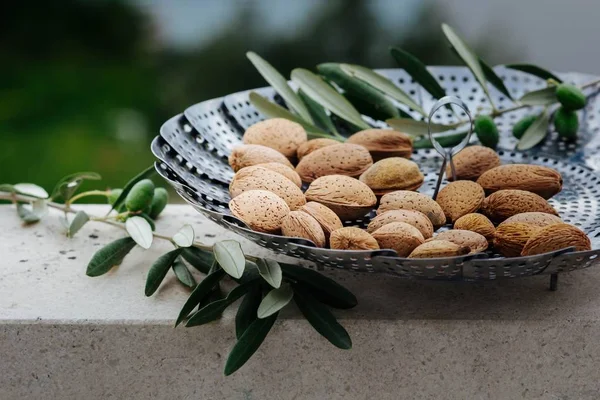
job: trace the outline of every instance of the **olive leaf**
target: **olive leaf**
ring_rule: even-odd
[[[459,125],[455,124],[445,125],[434,123],[429,124],[425,121],[418,121],[408,118],[394,118],[386,120],[386,123],[394,129],[415,137],[428,135],[428,126],[430,126],[432,133],[442,132],[456,129]]]
[[[547,136],[550,119],[549,115],[548,110],[544,110],[532,124],[525,132],[521,138],[517,145],[517,150],[526,150],[530,149],[540,143]]]
[[[337,136],[339,133],[336,128],[335,125],[326,111],[325,108],[308,96],[301,90],[299,90],[298,94],[301,99],[305,104],[309,111],[316,125]]]
[[[156,171],[153,165],[152,165],[140,173],[128,182],[123,189],[121,193],[113,204],[107,215],[113,210],[119,208],[125,200],[127,196],[132,188],[136,183],[153,175]]]
[[[142,217],[138,216],[134,216],[127,219],[125,223],[126,230],[134,241],[141,247],[145,249],[149,249],[151,247],[153,239],[152,229],[150,225],[147,220]]]
[[[67,236],[71,238],[89,221],[89,216],[84,210],[78,211],[73,219],[69,225],[67,232]]]
[[[52,192],[51,198],[55,200],[60,197],[65,201],[69,200],[83,182],[85,180],[100,180],[101,176],[95,172],[79,172],[77,173],[71,174],[64,177],[56,184]]]
[[[338,322],[335,317],[326,306],[313,299],[307,292],[300,288],[296,287],[294,289],[295,293],[294,298],[296,304],[304,316],[317,332],[318,332],[335,346],[341,349],[351,349],[352,345],[351,339],[348,333]]]
[[[238,279],[242,277],[245,267],[246,260],[243,252],[240,243],[234,240],[224,240],[214,244],[213,249],[215,258],[223,270],[232,277]]]
[[[258,318],[257,313],[258,308],[262,300],[261,285],[254,285],[244,297],[239,307],[235,317],[236,337],[238,340],[250,325]]]
[[[129,237],[118,239],[110,243],[99,250],[94,254],[87,267],[86,274],[87,276],[94,277],[102,275],[108,272],[113,267],[120,264],[124,258],[133,248],[136,244],[134,240]]]
[[[424,64],[417,58],[411,54],[401,49],[390,47],[390,52],[400,68],[404,69],[408,75],[410,75],[413,80],[420,85],[435,98],[438,99],[446,95],[445,91],[430,72],[427,69],[426,65]]]
[[[186,223],[172,238],[176,245],[180,247],[189,247],[193,244],[195,236],[194,230],[192,226]]]
[[[8,192],[11,193],[15,193],[16,191],[14,188],[14,186],[10,184],[0,184],[0,191]]]
[[[205,297],[209,295],[218,283],[222,280],[225,275],[225,271],[221,268],[217,268],[207,275],[196,287],[191,293],[179,314],[175,324],[175,326],[179,325],[182,321],[186,319],[191,312]]]
[[[291,75],[292,79],[307,95],[327,109],[341,118],[355,125],[360,128],[369,129],[370,127],[367,123],[363,121],[359,112],[353,107],[351,103],[333,88],[322,80],[320,77],[305,69],[297,68],[292,71]]]
[[[313,121],[308,110],[303,102],[289,86],[286,79],[269,63],[254,52],[247,52],[246,55],[248,59],[252,62],[255,67],[264,78],[284,100],[288,106],[298,114],[301,118],[310,123],[314,122]]]
[[[355,296],[347,289],[333,280],[323,275],[316,271],[303,267],[291,264],[280,263],[282,270],[284,276],[299,283],[302,287],[311,292],[313,296],[323,303],[332,307],[342,309],[347,309],[355,307],[358,302]]]
[[[249,95],[249,100],[254,107],[262,114],[269,118],[283,118],[298,123],[303,126],[310,138],[327,137],[331,137],[326,131],[303,120],[284,108],[276,104],[269,101],[255,92],[251,92]]]
[[[29,225],[37,222],[40,221],[40,217],[34,212],[33,212],[31,208],[29,208],[23,204],[19,203],[18,205],[17,203],[17,213],[18,215],[25,224]]]
[[[556,97],[556,86],[548,86],[548,87],[541,89],[529,92],[522,96],[519,100],[520,103],[533,106],[538,105],[548,105],[554,103],[558,101]]]
[[[278,313],[276,313],[264,319],[257,319],[251,323],[236,343],[229,354],[225,365],[224,374],[229,376],[243,366],[256,351],[260,346],[264,340],[277,319]]]
[[[551,72],[538,66],[531,64],[509,64],[504,67],[511,69],[521,71],[538,77],[542,79],[547,80],[552,79],[559,83],[563,83],[561,79]]]
[[[212,252],[211,252],[194,247],[189,247],[183,249],[181,254],[183,258],[195,268],[199,271],[205,274],[209,273],[211,266],[214,262],[214,256]]]
[[[279,288],[281,284],[282,278],[282,271],[280,266],[278,262],[274,260],[268,259],[259,259],[256,263],[260,276],[262,276],[266,282],[274,288]]]
[[[443,147],[452,147],[460,143],[467,135],[469,131],[464,131],[456,133],[450,134],[446,134],[435,136],[435,140]],[[413,149],[420,149],[433,148],[433,144],[427,136],[422,138],[414,141],[413,144]]]
[[[37,185],[30,183],[19,183],[12,186],[15,191],[20,194],[38,198],[41,199],[47,199],[49,196],[45,189]]]
[[[262,300],[258,308],[257,313],[258,318],[265,318],[279,311],[288,304],[291,300],[294,294],[292,288],[289,284],[285,283],[280,287],[276,289],[272,289]]]
[[[501,78],[496,74],[492,67],[483,61],[483,59],[479,58],[480,65],[485,77],[489,83],[495,87],[499,91],[509,98],[509,99],[514,100],[511,94]]]
[[[256,279],[255,281],[242,284],[231,290],[227,296],[223,299],[212,302],[208,304],[189,317],[186,323],[185,327],[191,327],[205,324],[214,320],[222,314],[226,308],[243,296],[248,293],[251,288],[256,285]]]
[[[178,280],[184,285],[188,287],[192,288],[196,286],[196,282],[193,276],[183,261],[178,257],[172,265],[173,272],[174,272]]]
[[[442,29],[447,39],[458,54],[465,64],[471,71],[491,102],[491,97],[488,90],[487,83],[479,58],[471,49],[450,26],[444,23],[442,25]]]
[[[162,255],[153,263],[148,272],[145,288],[145,295],[149,297],[153,295],[164,279],[167,273],[181,252],[180,247]]]
[[[350,76],[354,77],[363,81],[389,96],[395,100],[409,107],[424,116],[427,115],[420,105],[415,102],[410,96],[392,82],[392,81],[370,69],[359,65],[341,64],[340,66],[343,71]]]

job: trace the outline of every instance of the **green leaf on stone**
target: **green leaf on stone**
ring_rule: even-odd
[[[399,48],[391,48],[390,51],[392,56],[396,61],[399,67],[405,70],[405,71],[414,81],[420,85],[435,98],[438,99],[445,96],[446,92],[437,81],[433,75],[428,71],[426,65],[413,55]]]
[[[238,279],[242,277],[245,266],[245,257],[241,247],[240,243],[234,240],[224,240],[214,244],[213,249],[215,258],[223,270],[232,277]]]
[[[181,252],[181,249],[178,248],[162,255],[153,263],[148,272],[145,289],[145,296],[151,296],[156,291],[164,279],[167,273]]]
[[[152,165],[140,173],[128,182],[123,189],[117,200],[113,203],[111,208],[109,212],[120,207],[123,203],[134,185],[141,180],[146,179],[153,175],[156,171],[153,165]]]
[[[29,183],[19,183],[12,186],[15,191],[20,194],[38,198],[41,199],[45,199],[49,197],[49,196],[45,189],[35,184]]]
[[[192,226],[186,223],[172,238],[176,245],[180,247],[188,247],[192,246],[193,242],[194,242],[195,234]]]
[[[134,216],[127,219],[125,223],[126,230],[135,242],[141,247],[145,249],[149,249],[151,247],[153,239],[152,227],[150,225],[147,220],[142,217],[138,216]]]
[[[69,225],[67,233],[67,236],[71,238],[89,221],[89,216],[84,210],[78,211],[73,219]]]
[[[35,213],[33,212],[31,208],[28,207],[24,204],[19,203],[18,205],[17,203],[17,212],[19,216],[24,223],[28,225],[31,224],[36,223],[40,221],[40,217]]]
[[[551,72],[538,66],[531,64],[509,64],[504,67],[511,69],[521,71],[538,77],[542,79],[547,80],[552,79],[559,83],[563,83],[561,79]]]
[[[533,106],[544,105],[549,105],[557,102],[556,91],[556,86],[548,86],[548,87],[541,89],[533,91],[527,93],[518,100],[521,104]]]
[[[250,325],[258,318],[257,313],[258,308],[262,300],[262,291],[260,285],[254,285],[244,297],[237,311],[235,320],[236,332],[236,338],[239,339]]]
[[[272,289],[262,300],[258,308],[257,313],[258,318],[265,318],[279,311],[288,304],[291,300],[294,294],[291,286],[287,283],[276,289]]]
[[[227,377],[232,374],[244,365],[256,351],[260,346],[276,321],[278,314],[276,313],[269,317],[262,319],[257,319],[253,322],[249,326],[238,340],[229,354],[225,366],[224,373]]]
[[[389,125],[395,130],[402,132],[415,137],[424,136],[428,136],[428,128],[429,124],[425,121],[418,121],[408,118],[392,118],[385,121]],[[432,133],[442,132],[452,130],[459,126],[455,124],[451,125],[446,125],[431,123],[431,127]]]
[[[190,247],[182,249],[182,257],[195,268],[199,271],[205,274],[209,273],[211,266],[214,262],[214,253],[194,247]]]
[[[355,125],[360,128],[369,129],[370,127],[367,123],[363,121],[360,114],[351,103],[320,77],[308,70],[300,68],[295,68],[291,74],[292,80],[310,97],[325,108],[341,118]]]
[[[517,145],[517,150],[527,150],[532,148],[541,142],[547,135],[550,121],[550,117],[548,111],[544,110],[525,132],[520,140]]]
[[[65,201],[69,200],[83,182],[85,180],[100,180],[101,176],[95,172],[79,172],[77,173],[71,174],[64,177],[56,184],[52,192],[51,198],[55,200],[60,197]]]
[[[314,122],[313,121],[309,112],[305,105],[302,101],[290,87],[287,82],[287,80],[269,63],[254,52],[247,52],[246,55],[248,59],[252,62],[255,67],[264,78],[284,100],[288,106],[290,108],[296,112],[300,117],[310,123]]]
[[[86,275],[92,277],[100,276],[108,272],[113,266],[120,265],[124,258],[136,244],[134,240],[129,237],[125,237],[114,241],[105,246],[96,252],[87,266]]]
[[[222,280],[225,275],[225,271],[221,268],[217,268],[206,276],[196,287],[191,293],[179,314],[175,326],[179,325],[184,320],[185,320],[195,307],[199,305],[202,300],[211,293],[213,289]]]
[[[263,278],[266,282],[274,288],[279,288],[281,284],[282,278],[282,271],[280,266],[278,262],[274,260],[268,259],[259,259],[256,263],[259,273]]]
[[[335,346],[341,349],[351,349],[352,343],[350,336],[343,326],[339,324],[335,317],[327,307],[311,297],[309,293],[295,286],[294,291],[295,291],[294,300],[301,312],[312,326],[318,332]]]
[[[172,265],[173,271],[180,282],[184,285],[188,287],[192,288],[196,286],[196,282],[193,276],[181,258],[177,258]]]

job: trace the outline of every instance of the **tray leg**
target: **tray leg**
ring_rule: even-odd
[[[550,285],[549,287],[550,291],[556,291],[557,289],[558,278],[558,274],[557,273],[553,273],[550,277]]]

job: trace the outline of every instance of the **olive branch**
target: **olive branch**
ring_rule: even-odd
[[[62,221],[68,237],[72,237],[90,221],[108,224],[126,231],[128,235],[109,243],[94,254],[87,267],[86,274],[91,277],[101,276],[120,264],[136,245],[146,249],[150,248],[154,239],[167,240],[175,247],[161,256],[149,267],[145,288],[145,296],[153,296],[171,269],[180,283],[192,290],[176,319],[175,326],[182,324],[186,327],[200,326],[219,319],[225,310],[241,298],[235,318],[236,342],[229,354],[224,369],[225,375],[230,375],[243,366],[261,345],[275,322],[281,310],[293,301],[313,328],[335,346],[341,349],[350,349],[353,344],[348,333],[331,312],[329,308],[348,309],[357,305],[357,299],[351,292],[331,279],[311,269],[244,254],[240,243],[234,240],[223,240],[211,245],[196,241],[193,226],[186,224],[173,237],[156,232],[154,223],[167,204],[168,198],[165,188],[156,188],[150,178],[156,170],[151,166],[131,180],[121,189],[85,191],[75,194],[84,181],[101,179],[98,173],[87,172],[70,175],[60,180],[50,195],[41,187],[30,183],[0,184],[0,200],[9,200],[15,205],[18,215],[26,225],[37,223],[48,214],[48,207],[63,211]],[[76,201],[89,196],[103,196],[111,206],[105,216],[95,216],[72,207]],[[188,266],[190,266],[206,276],[198,283]],[[235,286],[226,293],[223,287],[226,279]]]

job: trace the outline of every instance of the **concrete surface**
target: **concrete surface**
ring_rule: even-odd
[[[189,292],[176,283],[171,273],[153,298],[143,296],[146,271],[153,260],[170,247],[167,243],[156,241],[151,250],[134,249],[121,266],[103,277],[87,278],[84,269],[95,250],[124,234],[119,229],[98,223],[88,223],[73,240],[65,238],[56,211],[40,224],[23,228],[12,206],[1,206],[0,215],[0,399],[398,399],[599,399],[600,391],[600,270],[591,269],[560,276],[558,292],[548,292],[548,277],[471,284],[405,281],[395,278],[333,271],[329,274],[357,294],[359,305],[356,309],[337,313],[353,340],[352,351],[337,350],[312,330],[293,308],[287,311],[250,362],[230,378],[221,376],[226,357],[234,343],[233,306],[221,321],[200,328],[172,329],[172,324]],[[186,206],[170,206],[157,224],[159,232],[173,235],[183,223],[193,223],[198,239],[207,241],[234,237]],[[266,255],[265,251],[238,237],[249,254]],[[85,206],[87,212],[102,216],[107,206]]]

